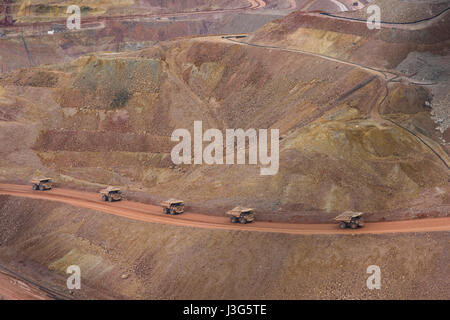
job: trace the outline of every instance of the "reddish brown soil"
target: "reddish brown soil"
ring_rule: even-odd
[[[0,300],[4,299],[5,300],[53,300],[50,296],[36,287],[30,284],[28,284],[12,276],[2,272],[0,272]]]
[[[95,185],[116,185],[154,197],[153,201],[171,197],[181,197],[197,211],[219,215],[235,205],[242,204],[256,208],[262,220],[302,222],[325,222],[344,210],[364,211],[378,216],[372,220],[399,220],[408,214],[411,219],[416,214],[448,215],[448,199],[445,194],[448,187],[447,178],[439,159],[408,132],[381,122],[371,113],[385,94],[384,82],[376,78],[355,92],[355,88],[381,73],[358,64],[320,54],[280,48],[256,48],[234,43],[216,36],[167,42],[142,51],[80,59],[74,63],[20,72],[5,80],[4,117],[17,120],[1,123],[4,139],[2,180],[24,183],[44,167],[53,170],[43,172],[65,187]],[[218,128],[278,127],[283,135],[279,177],[260,177],[255,167],[231,167],[225,170],[220,166],[171,166],[168,146],[162,147],[174,129],[187,126],[200,118],[206,126]],[[121,110],[110,110],[111,98],[122,86],[135,96]],[[425,95],[417,95],[406,104],[417,106],[414,110],[423,112]],[[386,108],[403,115],[396,99],[388,98]],[[407,87],[402,85],[394,92],[401,98]],[[50,88],[54,76],[59,79],[54,88]],[[28,124],[29,118],[36,122],[36,129]],[[414,115],[404,114],[405,120]],[[13,99],[20,96],[18,103]]]
[[[300,224],[265,222],[257,222],[246,225],[231,225],[226,217],[209,216],[197,213],[187,212],[180,216],[174,217],[163,215],[160,207],[156,206],[123,200],[122,202],[108,203],[102,202],[98,194],[64,189],[55,189],[43,192],[32,191],[29,186],[0,184],[0,194],[12,195],[37,199],[42,199],[61,202],[75,206],[97,210],[102,212],[136,220],[184,226],[213,229],[240,230],[296,234],[344,234],[348,233],[361,234],[376,234],[406,232],[417,232],[446,231],[450,230],[450,218],[442,218],[391,222],[371,223],[365,227],[357,230],[339,230],[336,224]]]
[[[448,215],[448,179],[442,165],[433,153],[408,132],[382,121],[376,107],[378,102],[386,98],[382,109],[421,130],[431,139],[433,126],[424,107],[428,94],[412,94],[406,83],[392,86],[393,96],[386,97],[383,74],[365,65],[369,58],[376,65],[390,65],[411,50],[410,43],[430,34],[430,28],[416,32],[385,30],[370,35],[358,25],[335,19],[293,15],[279,22],[272,23],[255,35],[273,35],[270,47],[252,48],[213,37],[206,37],[161,43],[145,50],[118,55],[105,53],[68,64],[28,70],[6,79],[2,132],[6,142],[2,150],[2,180],[25,182],[40,169],[66,187],[93,185],[117,185],[160,198],[181,197],[197,211],[222,212],[239,203],[255,207],[265,220],[301,222],[325,222],[340,211],[351,210],[377,214],[377,220],[386,219],[384,212],[396,212],[394,220],[421,214]],[[174,129],[188,124],[200,119],[210,127],[223,128],[256,127],[261,128],[278,127],[283,135],[280,174],[272,179],[255,176],[256,168],[234,167],[226,171],[219,167],[171,166],[168,154],[170,148],[165,143]],[[292,30],[294,39],[318,45],[300,50],[276,41],[287,38]],[[111,110],[113,98],[125,91],[131,99],[123,103],[123,110]],[[363,47],[357,53],[340,49],[359,45],[356,36],[362,36]],[[400,38],[404,51],[384,51],[385,46],[393,46]],[[373,55],[367,52],[378,39],[384,42]],[[107,28],[101,32],[106,38],[115,36],[115,32]],[[421,42],[437,44],[439,38],[425,39]],[[329,39],[322,34],[333,28]]]
[[[0,195],[0,261],[4,266],[44,287],[75,298],[88,299],[305,299],[448,299],[449,245],[449,232],[431,232],[383,234],[354,234],[349,230],[348,234],[309,235],[267,232],[245,232],[238,226],[232,230],[196,228],[140,221],[53,201]],[[71,293],[66,286],[66,268],[71,265],[79,265],[82,271],[82,288]],[[382,271],[382,290],[369,290],[366,285],[368,275],[366,270],[369,265],[379,265]]]

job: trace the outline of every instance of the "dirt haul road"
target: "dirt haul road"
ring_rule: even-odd
[[[0,299],[9,300],[49,300],[54,299],[47,294],[36,287],[18,279],[8,274],[4,273],[0,271]]]
[[[415,220],[387,222],[369,223],[363,228],[356,230],[339,230],[337,223],[329,224],[307,224],[285,223],[265,222],[257,221],[247,225],[231,224],[227,217],[210,216],[203,214],[188,212],[178,216],[169,216],[162,213],[162,209],[158,206],[124,200],[119,202],[110,203],[101,201],[99,194],[65,189],[56,189],[45,191],[33,191],[29,185],[0,184],[0,194],[62,202],[74,206],[92,209],[105,213],[141,221],[174,225],[186,227],[192,227],[210,229],[239,230],[277,233],[300,234],[375,234],[417,232],[450,231],[450,217]]]
[[[380,108],[389,95],[389,84],[393,82],[398,82],[402,79],[414,85],[432,85],[435,83],[422,83],[413,81],[407,76],[401,74],[394,70],[385,70],[373,67],[367,66],[321,54],[297,49],[286,48],[274,46],[251,43],[234,39],[236,35],[231,36],[216,36],[200,37],[194,40],[207,41],[213,41],[218,42],[229,41],[237,44],[271,50],[277,50],[296,53],[315,57],[346,65],[352,66],[373,74],[380,77],[385,83],[385,95],[377,106],[371,110],[371,116],[373,120],[380,122],[389,122],[413,135],[433,153],[440,160],[447,170],[450,170],[450,166],[447,160],[447,155],[442,153],[434,148],[421,137],[417,134],[393,120],[382,116],[380,112]],[[249,36],[244,34],[242,36]]]
[[[450,12],[450,7],[447,8],[427,18],[406,22],[384,21],[379,21],[383,28],[397,29],[410,30],[410,31],[424,29],[432,25],[438,21],[445,18]],[[305,15],[320,17],[325,17],[334,19],[339,20],[350,21],[356,23],[360,23],[367,24],[369,20],[365,19],[341,16],[329,13],[324,12],[316,13],[315,12],[311,13],[307,12]]]

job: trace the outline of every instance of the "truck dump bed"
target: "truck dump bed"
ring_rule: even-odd
[[[361,212],[354,212],[348,211],[341,214],[334,218],[334,220],[338,221],[349,222],[353,219],[355,218],[359,218],[363,216],[363,213]]]

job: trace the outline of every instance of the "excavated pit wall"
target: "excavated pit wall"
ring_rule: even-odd
[[[270,233],[198,229],[139,222],[53,202],[0,195],[0,264],[61,293],[70,294],[66,286],[66,268],[70,265],[79,265],[82,273],[82,290],[73,290],[74,298],[229,299],[358,299],[362,298],[385,299],[449,299],[449,232],[372,235],[320,235],[308,236]],[[369,276],[366,272],[369,265],[378,265],[381,269],[381,290],[369,290],[365,284]]]

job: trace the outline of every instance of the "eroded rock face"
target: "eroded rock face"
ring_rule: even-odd
[[[283,19],[273,21],[243,40],[258,47],[230,41],[217,36],[192,38],[154,44],[147,49],[117,53],[93,54],[60,64],[29,69],[5,75],[2,81],[0,134],[6,142],[1,149],[0,177],[5,180],[25,180],[39,171],[54,176],[60,183],[89,187],[111,184],[127,187],[129,193],[149,194],[151,200],[173,197],[182,198],[194,208],[217,215],[239,203],[255,207],[264,219],[322,221],[343,210],[361,210],[372,214],[373,219],[413,216],[421,212],[445,212],[449,205],[448,171],[443,163],[448,160],[448,147],[441,143],[448,133],[442,113],[442,92],[448,92],[448,83],[437,68],[427,64],[445,57],[445,45],[449,42],[446,19],[413,30],[384,28],[378,32],[370,32],[365,25],[296,12]],[[192,131],[194,121],[202,121],[204,129],[280,129],[280,169],[275,176],[260,176],[258,166],[185,165],[175,166],[170,157],[172,132],[180,127]],[[119,21],[113,23],[98,31],[88,31],[78,37],[60,35],[64,49],[78,44],[105,49],[111,46],[166,39],[165,35],[144,28],[140,23]],[[386,74],[379,70],[394,68],[405,74],[415,73],[410,64],[421,67],[415,61],[424,57],[428,60],[414,77],[390,83],[386,92]],[[172,36],[189,32],[201,34],[219,30],[205,23],[203,31],[180,27],[180,21],[169,24],[166,31]],[[437,87],[421,86],[413,82],[423,80],[438,81]],[[442,125],[439,133],[431,116]]]
[[[429,87],[432,94],[432,99],[428,99],[424,102],[425,106],[431,109],[432,118],[435,124],[435,128],[440,134],[441,141],[448,150],[450,150],[450,96],[448,88],[450,87],[450,56],[446,55],[435,55],[428,52],[411,52],[406,58],[396,69],[410,74],[414,74],[414,78],[418,81],[428,81],[436,84]]]
[[[295,9],[285,0],[273,0],[266,9],[263,1],[233,0],[140,1],[134,0],[99,1],[88,1],[80,5],[81,23],[81,30],[68,30],[65,26],[68,17],[67,8],[72,4],[42,0],[37,2],[22,2],[12,7],[13,18],[17,21],[15,25],[8,27],[3,26],[0,35],[0,72],[4,73],[39,65],[66,62],[92,52],[136,50],[151,46],[156,42],[187,36],[198,35],[252,32],[271,20],[282,17]]]
[[[436,189],[448,190],[447,177],[439,160],[411,134],[372,115],[384,93],[383,80],[357,67],[290,52],[278,52],[230,43],[218,38],[175,41],[134,53],[85,57],[70,63],[15,73],[3,81],[3,96],[14,121],[3,122],[2,131],[6,133],[9,125],[20,126],[31,133],[23,137],[16,135],[14,139],[21,142],[14,152],[21,156],[10,157],[12,150],[4,149],[2,179],[10,179],[18,174],[23,180],[37,170],[46,170],[61,182],[85,185],[92,183],[120,185],[150,193],[154,198],[181,197],[194,207],[217,214],[237,203],[245,203],[256,208],[268,219],[290,219],[325,220],[341,210],[360,210],[373,213],[379,220],[388,212],[407,207],[424,208],[448,205],[448,198]],[[171,133],[178,128],[192,129],[196,120],[203,121],[204,129],[251,128],[278,128],[283,138],[280,142],[280,169],[277,175],[265,177],[259,175],[259,168],[253,165],[215,166],[174,166],[169,155],[174,143],[170,142]],[[426,132],[430,116],[422,101],[428,99],[426,90],[396,83],[383,108],[386,115],[397,117]],[[21,113],[11,111],[12,97],[20,97]],[[416,104],[416,110],[407,107]],[[36,94],[44,98],[35,100]]]

